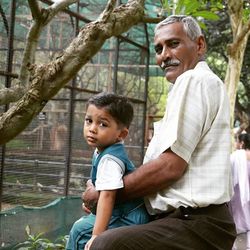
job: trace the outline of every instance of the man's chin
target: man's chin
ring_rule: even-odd
[[[169,69],[167,70],[166,71],[165,78],[166,78],[168,82],[173,83],[175,82],[178,76],[177,77],[176,70],[174,73],[174,70]]]
[[[175,83],[176,79],[176,77],[170,76],[169,77],[166,73],[165,77],[167,81],[173,84]]]

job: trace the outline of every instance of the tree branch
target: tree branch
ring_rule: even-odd
[[[248,21],[243,27],[241,31],[238,35],[234,43],[235,45],[236,46],[243,41],[243,38],[244,40],[246,36],[248,37],[250,33],[250,18]]]
[[[97,21],[101,21],[106,22],[108,18],[109,18],[111,14],[114,9],[116,2],[116,0],[109,0],[104,10],[100,16],[99,17]]]
[[[37,0],[28,0],[29,5],[32,15],[32,16],[34,20],[38,20],[40,18],[41,14],[41,10],[39,4]]]
[[[243,24],[242,14],[243,10],[243,3],[242,1],[238,1],[230,0],[228,3],[229,6],[228,11],[231,18],[232,30],[234,35],[234,39],[233,43],[229,44],[227,47],[228,54],[232,55],[236,53],[237,49],[244,40],[248,39],[248,38],[250,34],[250,18],[246,24]]]
[[[24,51],[21,67],[19,77],[20,82],[18,83],[21,84],[21,82],[23,86],[26,87],[28,86],[30,73],[29,74],[28,68],[27,68],[29,64],[33,64],[35,61],[35,53],[37,48],[38,40],[42,30],[42,27],[36,20],[32,25],[27,35],[27,39],[26,45]]]
[[[58,2],[55,2],[50,6],[46,9],[46,12],[44,20],[44,25],[47,25],[54,17],[57,13],[63,10],[68,7],[72,4],[77,2],[79,0],[62,0]]]
[[[50,22],[57,13],[67,7],[71,4],[77,1],[78,0],[63,0],[59,2],[57,2],[53,4],[46,9],[41,9],[43,10],[39,11],[39,7],[37,2],[32,0],[29,0],[29,2],[32,13],[35,17],[34,21],[27,36],[27,40],[26,45],[24,52],[21,69],[20,70],[20,83],[22,83],[22,85],[27,87],[28,85],[29,78],[30,74],[27,67],[35,62],[35,54],[37,47],[38,41],[43,28]],[[39,13],[39,19],[38,16],[38,11]]]
[[[233,35],[234,39],[237,35],[237,30],[240,29],[243,24],[242,19],[243,5],[243,1],[241,0],[228,0],[228,11],[232,28]]]
[[[77,37],[73,40],[69,46],[62,54],[62,56],[47,64],[39,65],[32,65],[30,55],[27,55],[24,61],[26,65],[24,65],[26,72],[30,71],[30,78],[24,75],[23,76],[26,80],[29,79],[29,89],[19,101],[6,112],[0,115],[0,145],[5,143],[13,138],[26,128],[27,125],[32,121],[33,117],[37,115],[51,98],[67,83],[74,77],[84,64],[85,64],[99,51],[106,40],[107,39],[113,36],[117,36],[128,30],[131,27],[142,21],[144,10],[144,0],[130,0],[127,4],[116,7],[109,15],[107,22],[102,21],[89,23],[85,25],[83,29],[81,29]],[[31,36],[29,41],[33,51],[37,44],[38,34],[40,34],[42,25],[36,22],[33,26],[35,38]],[[29,48],[26,48],[26,53]]]
[[[142,23],[152,23],[156,24],[163,20],[165,17],[159,17],[153,18],[148,16],[144,16],[142,21],[144,22]]]
[[[9,104],[7,103],[15,102],[21,98],[24,94],[25,92],[25,88],[17,86],[15,87],[9,88],[5,88],[0,90],[0,105]]]

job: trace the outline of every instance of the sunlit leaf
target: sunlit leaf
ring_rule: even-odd
[[[212,20],[214,21],[219,20],[219,16],[216,14],[212,12],[208,11],[198,11],[192,14],[192,15],[196,17],[202,17],[208,20]]]

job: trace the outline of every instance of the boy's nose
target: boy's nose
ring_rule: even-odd
[[[92,124],[89,129],[90,132],[95,133],[97,132],[97,128],[96,125]]]

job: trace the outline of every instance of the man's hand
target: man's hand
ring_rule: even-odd
[[[91,239],[89,240],[85,246],[84,250],[89,250],[91,245],[92,245],[93,240],[98,236],[96,235],[92,235]]]
[[[95,188],[91,180],[88,180],[86,184],[86,189],[84,193],[83,191],[82,198],[83,202],[82,206],[83,210],[87,213],[89,213],[91,212],[95,214],[97,204],[99,196],[99,192],[95,190]]]

